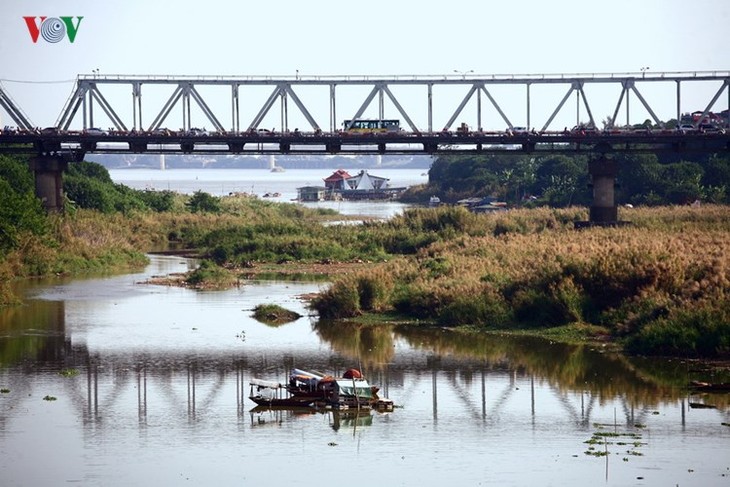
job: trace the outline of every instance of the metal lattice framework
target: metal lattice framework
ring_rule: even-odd
[[[28,117],[16,103],[15,103],[0,82],[0,106],[7,112],[18,128],[26,130],[32,130],[34,126]]]
[[[76,85],[56,123],[59,129],[67,131],[80,116],[83,129],[95,126],[95,116],[100,108],[117,131],[151,131],[164,127],[174,109],[181,109],[183,130],[210,124],[218,132],[257,130],[275,105],[279,104],[281,131],[288,133],[290,101],[296,107],[314,132],[335,132],[339,126],[337,108],[343,105],[343,96],[351,103],[353,95],[342,91],[354,87],[369,89],[361,104],[344,119],[360,119],[377,99],[377,116],[384,119],[387,104],[398,113],[406,130],[414,133],[450,130],[467,106],[476,104],[476,128],[483,131],[484,109],[494,109],[507,128],[514,128],[516,119],[527,120],[527,127],[536,127],[543,131],[548,131],[571,96],[575,95],[577,112],[584,108],[590,126],[597,126],[587,88],[596,85],[614,85],[619,94],[607,125],[617,124],[622,106],[626,111],[626,125],[631,124],[630,98],[634,97],[657,125],[661,125],[660,111],[644,95],[659,83],[675,84],[676,113],[662,115],[680,120],[683,88],[695,91],[701,83],[713,83],[710,97],[702,102],[703,119],[711,112],[723,93],[727,91],[727,107],[730,107],[730,71],[705,72],[521,75],[369,76],[220,77],[164,76],[79,75]],[[543,85],[562,86],[566,92],[545,118],[535,116],[533,105],[537,102],[550,105],[555,102],[542,96],[537,100],[531,89]],[[328,105],[327,122],[312,115],[325,107],[303,101],[300,91],[314,88],[325,91]],[[524,104],[518,108],[508,107],[495,93],[495,89],[505,86],[524,89]],[[457,89],[438,101],[455,108],[447,113],[444,125],[434,125],[436,90],[447,86]],[[242,118],[241,104],[250,108],[255,98],[249,95],[249,91],[263,88],[271,92],[246,125]],[[153,100],[143,102],[143,91],[154,85],[166,89],[171,93],[160,109],[155,108]],[[203,87],[222,87],[228,90],[226,109],[215,108],[203,91]],[[126,87],[131,95],[131,111],[128,102],[120,102],[104,93],[113,86]],[[396,89],[414,92],[406,95],[409,99],[421,99],[418,112],[426,116],[414,116],[402,101],[404,93],[395,94]],[[230,119],[230,129],[221,121]]]

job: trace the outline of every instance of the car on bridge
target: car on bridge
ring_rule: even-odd
[[[587,125],[582,124],[574,126],[571,130],[571,133],[575,134],[584,135],[595,135],[598,133],[598,129],[592,125]]]
[[[698,126],[698,130],[702,133],[725,133],[725,130],[721,127],[715,124],[707,123],[703,123]]]
[[[696,129],[693,124],[682,124],[677,127],[678,131],[684,134],[689,133],[693,133],[697,130]]]
[[[644,125],[635,125],[630,128],[630,132],[632,133],[639,134],[650,134],[652,131],[651,127]]]
[[[528,133],[528,131],[527,127],[518,126],[514,126],[512,127],[508,127],[505,132],[509,135],[523,135]]]

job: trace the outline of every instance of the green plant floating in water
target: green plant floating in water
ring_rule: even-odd
[[[75,376],[79,374],[79,370],[72,368],[68,369],[62,369],[58,374],[64,377],[71,377]]]
[[[596,457],[602,457],[611,454],[608,447],[612,445],[619,446],[631,446],[632,449],[626,450],[622,454],[633,456],[643,456],[643,453],[632,448],[637,448],[648,445],[641,441],[642,435],[634,432],[617,432],[595,431],[590,439],[583,442],[590,446],[583,454]],[[594,426],[600,428],[607,425],[596,424]],[[645,425],[637,425],[637,427],[645,428]],[[623,460],[628,462],[628,457],[624,457]],[[622,441],[623,438],[633,441]],[[603,449],[599,449],[602,445]]]
[[[56,401],[57,399],[56,397],[48,395],[46,395],[43,399],[43,400],[48,401]]]
[[[271,304],[264,304],[258,305],[253,309],[253,317],[258,321],[271,326],[278,326],[295,321],[301,317],[301,315],[295,312],[286,309],[277,305]]]
[[[0,393],[1,393],[5,394],[10,393],[10,389],[6,388],[2,388],[1,390],[0,388]]]

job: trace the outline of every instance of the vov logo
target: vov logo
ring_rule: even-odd
[[[74,24],[74,17],[70,16],[51,17],[41,16],[23,16],[33,43],[37,43],[40,36],[48,43],[57,43],[67,37],[70,43],[74,43],[83,16],[79,16],[75,17],[76,20]]]

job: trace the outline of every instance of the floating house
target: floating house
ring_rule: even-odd
[[[327,188],[319,186],[306,186],[304,187],[297,188],[298,194],[298,201],[307,202],[312,202],[325,201],[328,190]]]
[[[353,176],[346,171],[339,169],[327,178],[324,179],[325,185],[328,191],[326,197],[328,199],[333,199],[339,197],[343,199],[373,200],[394,199],[406,188],[393,188],[388,184],[389,179],[370,174],[365,170],[361,170],[357,175]]]
[[[307,202],[331,200],[382,200],[395,199],[406,187],[396,188],[390,187],[388,178],[381,177],[370,174],[366,170],[362,170],[354,177],[344,170],[339,169],[324,179],[324,187],[318,186],[309,186],[298,188],[298,201]]]

